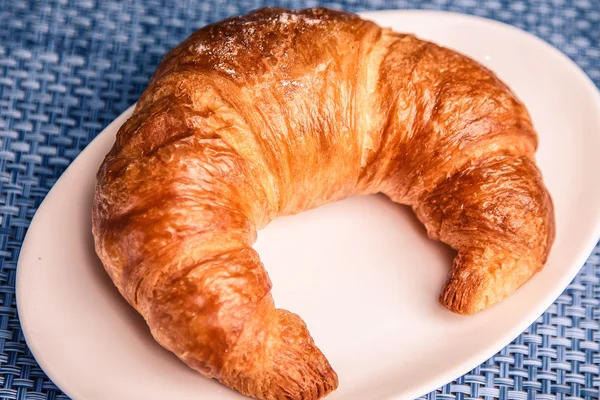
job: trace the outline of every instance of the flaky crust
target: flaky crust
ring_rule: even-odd
[[[119,131],[116,142],[98,172],[93,211],[93,231],[97,253],[119,291],[144,318],[157,341],[198,372],[256,399],[319,399],[338,386],[337,376],[313,341],[301,317],[274,306],[269,278],[252,246],[257,232],[277,216],[296,213],[353,195],[383,193],[396,202],[412,206],[432,238],[443,241],[458,251],[448,282],[441,292],[440,303],[456,313],[469,314],[485,309],[509,295],[543,267],[554,238],[553,205],[534,160],[537,138],[526,108],[494,74],[467,57],[410,35],[393,32],[352,14],[319,8],[297,11],[267,8],[201,28],[169,53],[160,64],[130,118]]]

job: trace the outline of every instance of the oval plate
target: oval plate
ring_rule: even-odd
[[[594,247],[600,233],[600,182],[595,159],[600,143],[600,97],[595,86],[573,62],[542,40],[505,24],[468,16],[430,11],[393,11],[362,14],[382,25],[409,32],[463,52],[489,67],[508,83],[529,108],[540,137],[538,160],[556,207],[557,238],[546,268],[507,300],[481,314],[465,318],[448,312],[436,302],[454,254],[445,246],[427,239],[424,230],[408,210],[379,196],[355,197],[295,216],[278,219],[260,233],[256,246],[272,279],[277,305],[299,313],[306,321],[316,341],[340,376],[340,387],[327,399],[410,399],[429,392],[477,366],[515,338],[551,304],[574,277]],[[70,166],[48,195],[33,220],[21,251],[17,279],[17,301],[24,335],[37,360],[55,384],[76,400],[241,399],[240,395],[198,375],[153,341],[143,320],[123,301],[104,271],[93,250],[90,215],[96,169],[114,141],[117,130],[132,112],[130,108],[99,135]]]

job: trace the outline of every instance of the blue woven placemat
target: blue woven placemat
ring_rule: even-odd
[[[435,0],[425,1],[349,0],[323,3],[293,0],[277,2],[256,0],[156,1],[61,0],[43,1],[0,0],[0,399],[69,399],[43,373],[24,342],[15,306],[15,278],[18,253],[29,223],[39,204],[60,175],[86,145],[109,123],[137,99],[161,57],[194,30],[207,23],[267,5],[295,8],[319,5],[353,11],[407,8],[441,9],[483,16],[512,24],[539,36],[559,48],[579,64],[598,85],[600,81],[600,2],[596,0],[509,1],[495,0]],[[537,321],[502,351],[469,373],[422,399],[599,399],[600,380],[600,247],[597,247],[571,285]]]

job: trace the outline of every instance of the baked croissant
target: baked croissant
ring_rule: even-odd
[[[312,339],[301,317],[274,306],[269,278],[253,246],[257,232],[277,216],[293,214],[350,196],[383,193],[395,202],[411,206],[431,236],[459,251],[440,297],[441,304],[454,312],[471,315],[507,297],[543,267],[554,239],[553,205],[534,160],[538,140],[526,108],[494,74],[466,56],[412,36],[384,29],[353,14],[320,8],[295,11],[267,8],[201,28],[164,57],[99,170],[93,209],[93,232],[97,253],[122,296],[144,317],[155,339],[196,371],[256,399],[319,399],[338,387],[338,377]]]

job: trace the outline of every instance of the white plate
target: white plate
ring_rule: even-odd
[[[546,269],[502,304],[475,316],[465,318],[449,312],[436,303],[453,255],[444,245],[427,240],[423,229],[409,211],[376,196],[349,199],[292,217],[278,219],[261,232],[256,246],[272,278],[277,305],[295,311],[305,319],[315,339],[340,376],[340,387],[329,399],[410,399],[431,391],[475,367],[506,345],[532,322],[555,300],[581,267],[600,235],[600,183],[595,160],[600,143],[600,97],[593,83],[569,59],[544,42],[517,29],[483,19],[439,12],[394,11],[364,14],[383,25],[410,32],[466,53],[491,68],[516,91],[528,106],[541,139],[538,160],[555,203],[557,222],[556,242]],[[90,144],[55,185],[35,216],[22,249],[17,278],[17,297],[23,332],[37,360],[57,385],[76,400],[237,399],[241,396],[193,372],[153,341],[142,319],[120,298],[96,257],[92,245],[90,214],[95,171],[113,142],[116,131],[131,113],[129,109]]]

